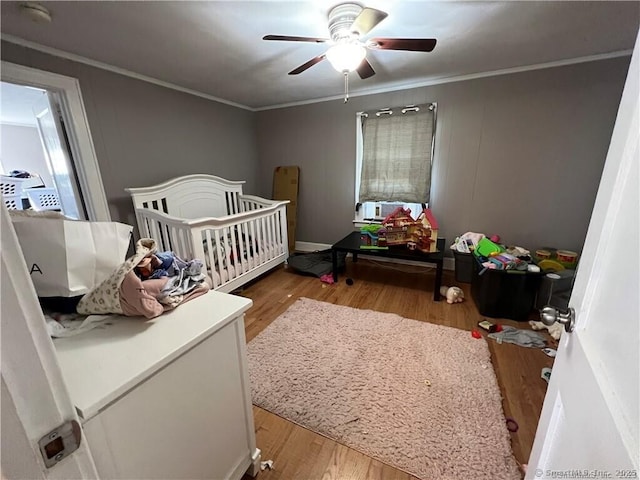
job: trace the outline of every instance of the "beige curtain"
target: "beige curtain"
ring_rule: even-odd
[[[393,109],[393,114],[370,114],[366,117],[362,116],[363,128],[363,153],[361,179],[359,194],[359,202],[376,201],[394,201],[412,203],[430,203],[431,161],[434,121],[434,110],[425,105],[418,112],[412,111],[401,113],[401,108]]]

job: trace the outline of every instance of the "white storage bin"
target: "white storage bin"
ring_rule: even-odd
[[[23,210],[21,195],[4,195],[3,193],[2,198],[6,208],[9,210]]]
[[[0,193],[4,196],[16,196],[20,197],[22,194],[23,184],[26,179],[11,177],[3,175],[0,175]]]
[[[37,211],[52,210],[60,210],[62,209],[59,197],[55,188],[33,188],[31,189],[26,189],[25,192],[33,209]]]

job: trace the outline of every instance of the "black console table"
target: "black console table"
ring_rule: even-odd
[[[334,281],[338,281],[337,264],[337,252],[342,252],[351,253],[355,263],[359,254],[375,257],[380,257],[410,260],[427,263],[436,264],[436,273],[434,283],[434,301],[440,301],[440,290],[442,277],[445,242],[444,238],[437,238],[437,251],[432,253],[426,253],[416,250],[410,250],[404,246],[390,246],[388,250],[366,249],[361,249],[361,235],[359,231],[353,231],[332,246],[332,257],[333,277]]]

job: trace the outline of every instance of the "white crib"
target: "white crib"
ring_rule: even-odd
[[[125,189],[132,196],[140,237],[150,237],[157,241],[159,251],[171,251],[185,260],[196,258],[204,260],[215,289],[224,292],[233,291],[256,277],[285,262],[289,255],[287,233],[286,205],[290,201],[276,201],[242,194],[243,181],[232,181],[211,175],[195,174],[176,178],[155,186]]]

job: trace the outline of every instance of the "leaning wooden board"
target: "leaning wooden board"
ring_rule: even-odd
[[[275,168],[273,186],[273,200],[289,200],[290,202],[287,206],[287,223],[289,250],[292,254],[295,250],[295,236],[297,220],[297,208],[299,184],[299,174],[300,170],[298,166],[280,166]]]

